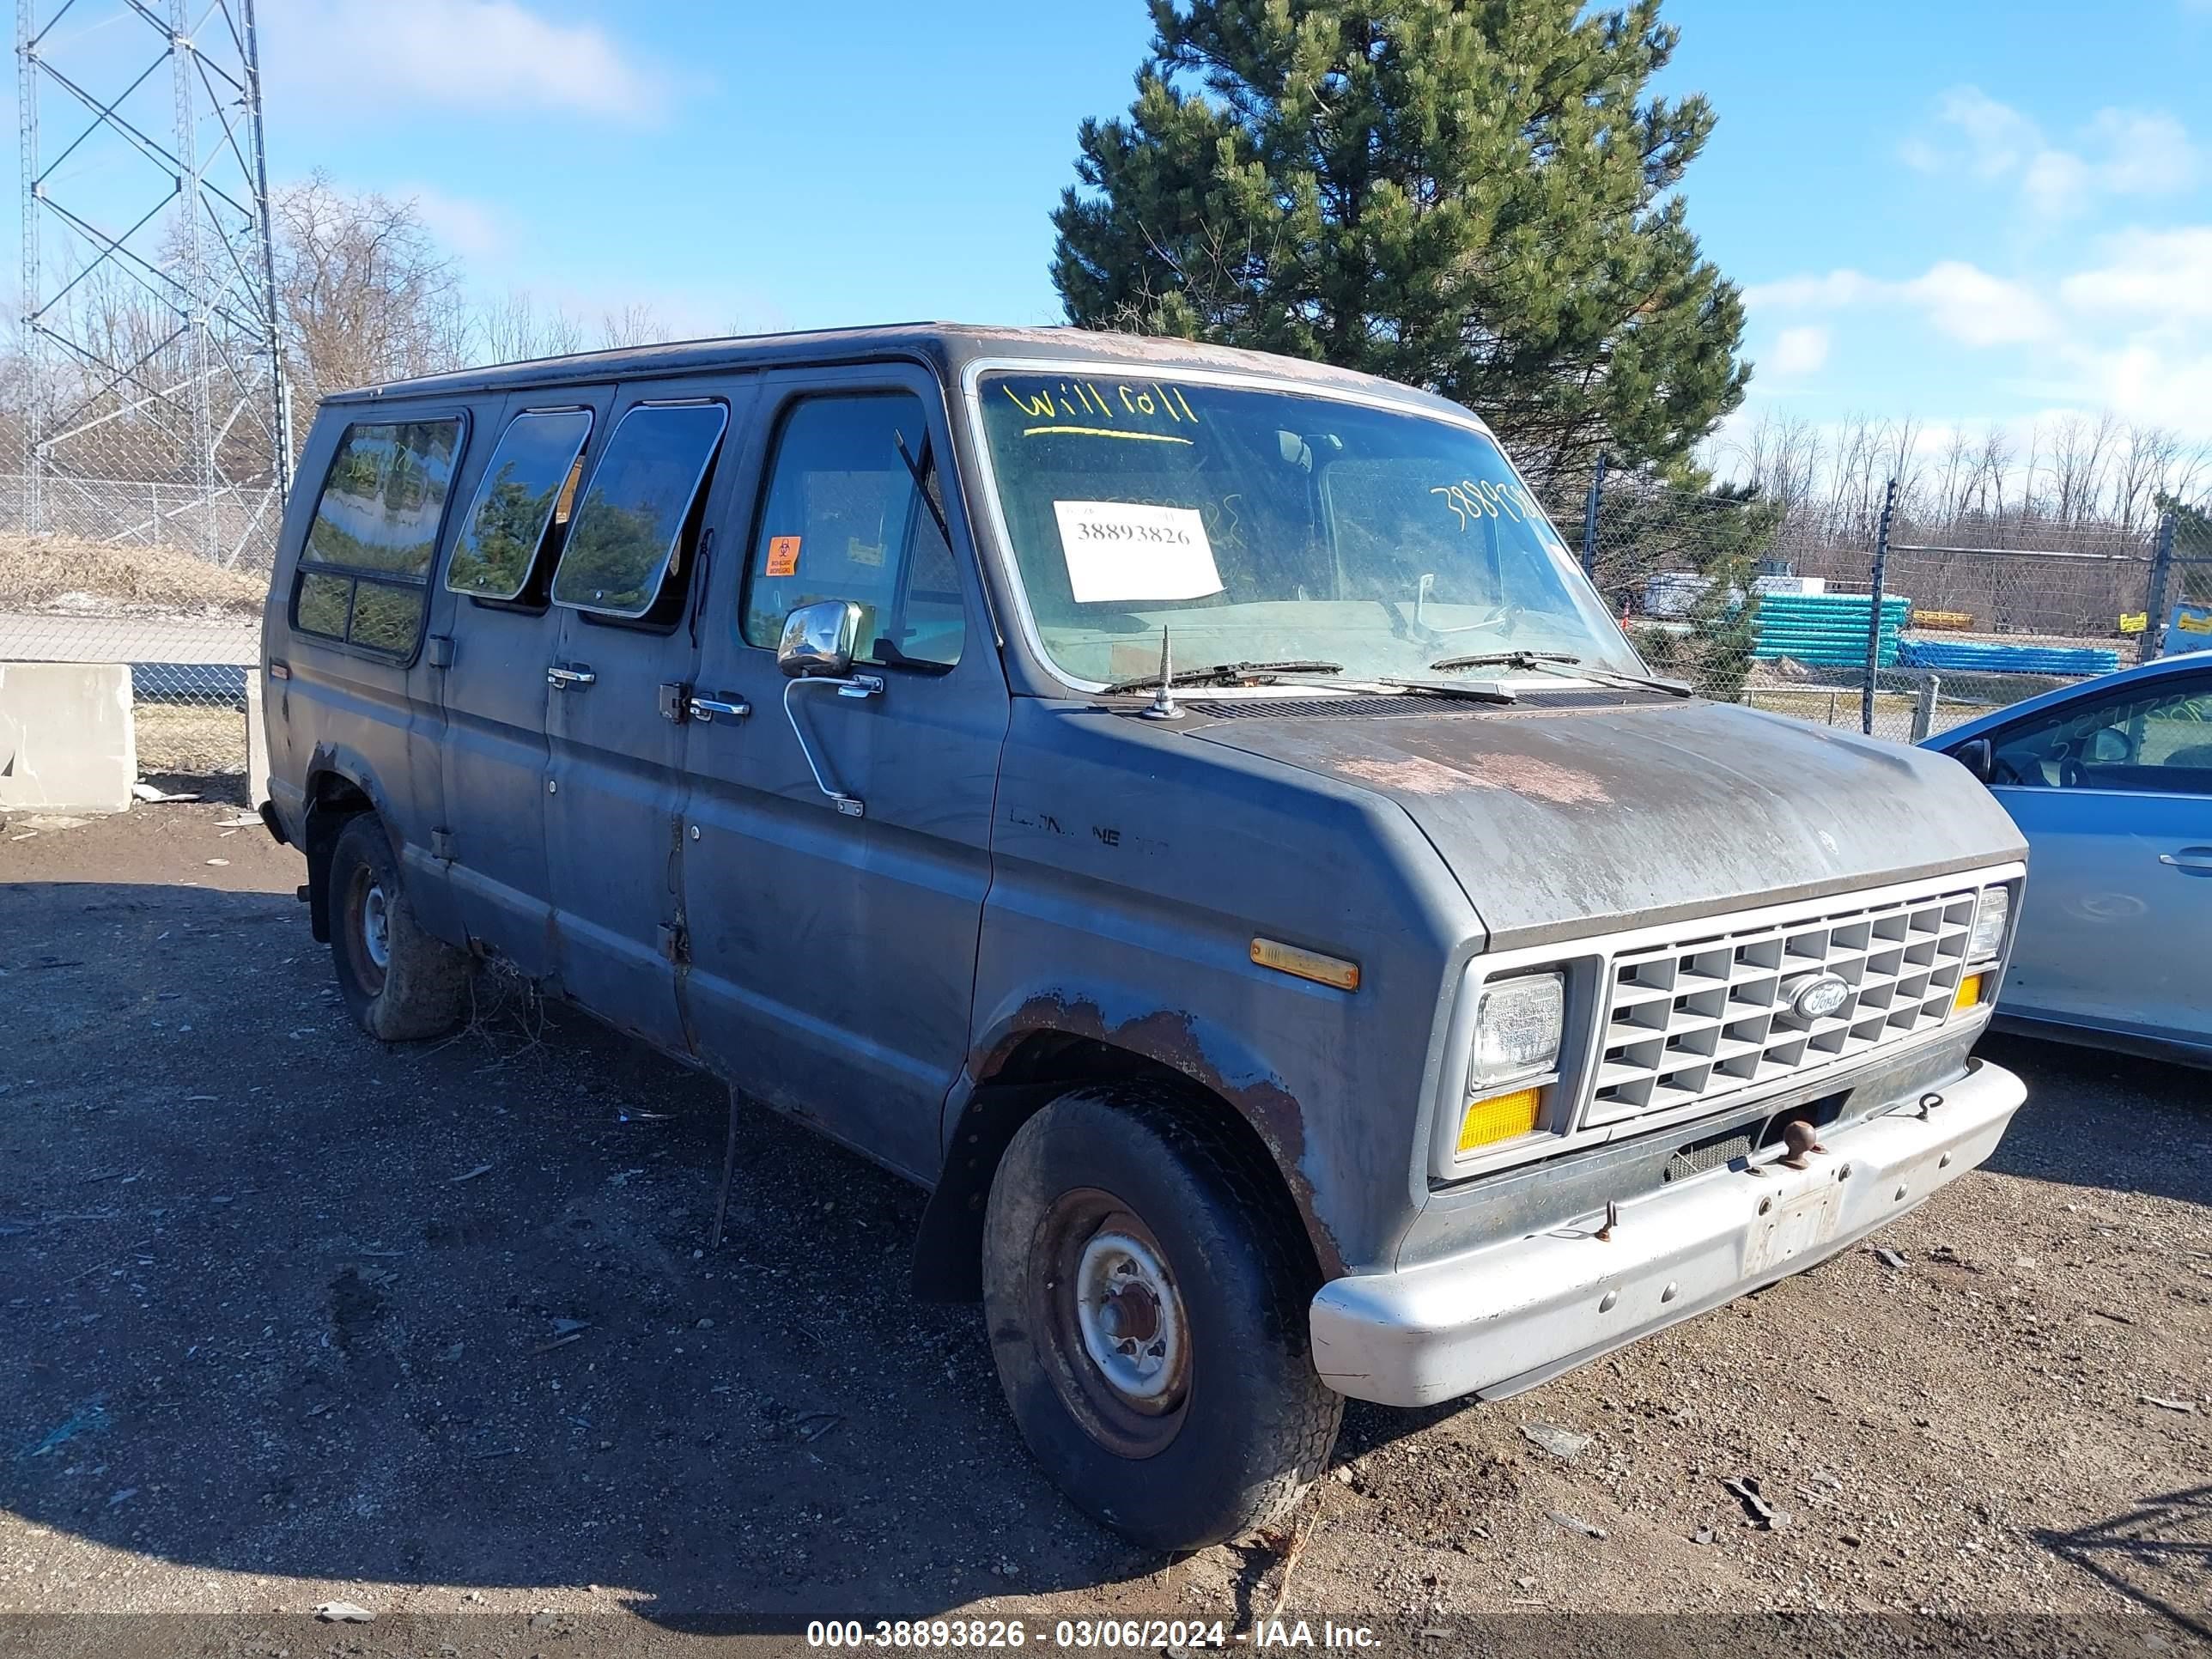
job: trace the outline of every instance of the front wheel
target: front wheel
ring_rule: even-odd
[[[1021,1434],[1047,1473],[1077,1505],[1142,1546],[1162,1550],[1195,1550],[1276,1520],[1325,1467],[1341,1418],[1342,1401],[1316,1376],[1309,1351],[1307,1307],[1317,1278],[1271,1170],[1170,1090],[1127,1084],[1076,1090],[1048,1104],[1015,1133],[990,1188],[982,1254],[985,1310],[999,1376]]]
[[[414,920],[387,836],[374,813],[362,812],[349,819],[337,836],[328,874],[331,945],[336,975],[346,1005],[365,1032],[386,1042],[441,1036],[459,1025],[467,1013],[470,963],[466,954],[424,932]]]

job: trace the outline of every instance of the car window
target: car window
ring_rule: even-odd
[[[637,405],[626,413],[609,440],[568,531],[552,585],[554,603],[623,620],[645,618],[653,612],[672,571],[680,571],[684,541],[728,416],[720,403]]]
[[[580,472],[582,451],[593,420],[587,409],[521,412],[508,422],[489,463],[449,559],[446,580],[448,589],[477,598],[512,602],[532,589],[542,546],[550,531],[568,521]],[[542,602],[542,586],[532,598]]]
[[[1992,735],[1993,783],[2014,787],[2132,790],[2170,793],[2212,793],[2212,678],[2115,689],[2093,699],[2056,708]]]
[[[933,485],[928,428],[920,398],[903,393],[811,398],[793,407],[780,432],[748,568],[742,622],[743,636],[751,644],[774,647],[790,610],[826,599],[857,601],[863,608],[861,659],[878,664],[950,666],[958,661],[964,637],[964,612],[957,568],[933,510],[937,500],[916,486],[917,470]]]
[[[456,417],[422,422],[358,423],[348,426],[326,473],[305,539],[294,592],[293,623],[299,630],[399,657],[413,652],[426,611],[425,591],[463,439],[463,421]]]

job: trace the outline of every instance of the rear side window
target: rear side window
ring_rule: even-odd
[[[411,654],[421,633],[428,573],[438,546],[451,481],[463,441],[464,422],[456,417],[423,422],[349,425],[326,474],[302,550],[292,611],[298,630],[398,657]]]
[[[446,584],[453,592],[494,601],[543,600],[543,586],[537,567],[550,530],[568,520],[580,470],[582,451],[593,420],[588,409],[521,412],[508,422],[489,461],[447,564]]]
[[[880,664],[948,667],[958,662],[964,635],[964,610],[955,561],[938,524],[934,501],[916,482],[932,482],[929,431],[919,398],[901,394],[812,398],[796,405],[782,424],[748,569],[742,631],[749,643],[774,647],[790,610],[824,599],[852,600],[863,607],[862,659]]]
[[[568,532],[551,589],[554,603],[613,618],[653,620],[672,570],[678,573],[695,508],[728,417],[725,404],[638,404],[624,416],[609,441]],[[680,580],[671,590],[680,596]]]

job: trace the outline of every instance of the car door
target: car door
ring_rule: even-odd
[[[730,431],[741,428],[750,385],[734,377],[711,382],[653,383],[618,387],[605,443],[586,477],[551,581],[550,598],[562,622],[551,657],[542,667],[548,694],[544,825],[554,970],[562,991],[609,1022],[670,1049],[688,1047],[674,993],[681,935],[678,847],[683,828],[684,740],[678,698],[696,657],[697,635],[690,600],[713,548],[701,529],[714,466]]]
[[[2212,1042],[2212,669],[2206,672],[2109,688],[1990,733],[1994,763],[1990,787],[2030,842],[2030,870],[2014,956],[2000,997],[2004,1013],[2196,1042]]]
[[[447,564],[442,599],[449,608],[429,642],[429,657],[439,665],[445,724],[441,757],[446,806],[444,854],[464,928],[536,979],[555,971],[544,816],[549,777],[547,664],[556,656],[565,617],[550,605],[548,587],[592,440],[603,437],[612,386],[512,394],[487,437],[494,443],[459,524]]]
[[[690,831],[682,848],[690,954],[684,989],[701,1050],[715,1070],[748,1091],[803,1116],[894,1166],[927,1176],[939,1167],[939,1113],[966,1052],[978,931],[989,877],[989,819],[1009,704],[958,496],[936,477],[937,458],[950,455],[941,392],[919,368],[880,367],[775,375],[763,386],[753,511],[730,522],[733,555],[715,580],[686,736]],[[787,679],[775,650],[789,611],[825,599],[858,602],[865,619],[850,684]]]

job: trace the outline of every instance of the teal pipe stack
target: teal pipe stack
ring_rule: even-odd
[[[1871,595],[1802,595],[1771,594],[1762,596],[1755,618],[1756,639],[1753,656],[1765,660],[1785,656],[1813,666],[1862,666],[1866,661]],[[1899,659],[1899,639],[1912,605],[1910,598],[1885,596],[1881,603],[1878,665],[1894,666]]]

